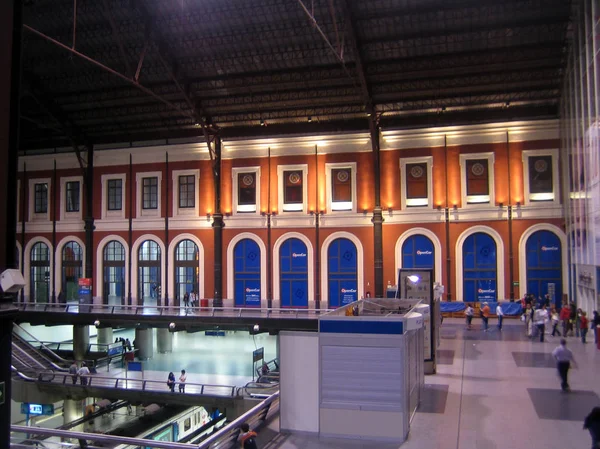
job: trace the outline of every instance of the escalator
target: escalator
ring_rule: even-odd
[[[58,371],[66,373],[71,362],[62,358],[53,352],[42,343],[18,325],[14,324],[12,339],[12,367],[14,372],[19,373],[26,377],[33,378],[39,378],[40,372],[45,376]],[[30,341],[27,340],[19,334],[24,334],[30,338]]]

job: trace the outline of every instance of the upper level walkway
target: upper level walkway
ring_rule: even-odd
[[[273,333],[282,330],[309,331],[318,331],[318,317],[329,309],[260,308],[240,307],[194,307],[105,305],[99,304],[87,305],[71,304],[25,303],[14,303],[19,311],[15,321],[19,323],[43,324],[48,325],[73,324],[89,325],[98,320],[105,327],[135,327],[141,323],[149,327],[167,327],[174,323],[176,328],[170,327],[174,330],[195,330],[219,328],[225,330],[253,329],[254,325],[259,324],[260,331]]]

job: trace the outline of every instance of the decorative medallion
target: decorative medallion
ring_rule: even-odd
[[[349,178],[349,174],[347,170],[339,170],[337,174],[337,180],[340,182],[347,182]]]
[[[482,163],[474,163],[471,169],[473,175],[478,176],[484,175],[485,169]]]
[[[244,185],[245,186],[247,187],[252,185],[254,181],[254,176],[251,174],[247,174],[243,176],[242,181]]]
[[[292,172],[291,174],[290,172],[288,179],[291,184],[296,184],[300,183],[301,179],[300,174],[297,172]]]
[[[537,159],[539,160],[535,161],[534,168],[536,172],[541,173],[547,171],[548,167],[548,165],[546,161],[542,159]]]
[[[411,168],[410,173],[413,178],[419,178],[423,176],[424,172],[423,168],[421,166],[417,165],[416,165]]]

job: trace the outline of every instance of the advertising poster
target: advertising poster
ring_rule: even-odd
[[[260,287],[249,286],[247,285],[244,292],[245,305],[250,306],[255,306],[259,307],[261,305],[260,294]]]
[[[482,302],[496,302],[496,281],[491,281],[485,280],[483,281],[478,281],[477,297],[477,301]]]
[[[340,291],[340,296],[341,302],[340,306],[346,305],[356,301],[357,299],[357,290],[356,285],[351,285],[352,283],[344,283],[348,285],[343,285]]]
[[[79,290],[78,288],[79,304],[79,312],[88,313],[90,312],[92,301],[92,278],[81,278],[78,280]]]

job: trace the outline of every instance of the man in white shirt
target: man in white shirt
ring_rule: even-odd
[[[81,384],[82,385],[84,386],[88,384],[88,378],[90,374],[90,371],[85,362],[82,362],[82,365],[77,374],[79,376]]]
[[[548,320],[548,313],[544,304],[542,304],[541,308],[535,310],[534,315],[534,321],[540,335],[540,342],[544,342],[545,325]]]
[[[577,365],[575,361],[572,353],[566,346],[566,341],[563,337],[560,341],[560,345],[555,348],[552,353],[553,356],[557,362],[557,369],[561,378],[561,387],[563,391],[569,391],[568,376],[568,372],[572,363],[576,369]]]
[[[498,323],[497,326],[499,331],[502,331],[502,325],[503,321],[504,313],[501,307],[500,303],[498,303],[496,309],[496,314],[498,319]]]

